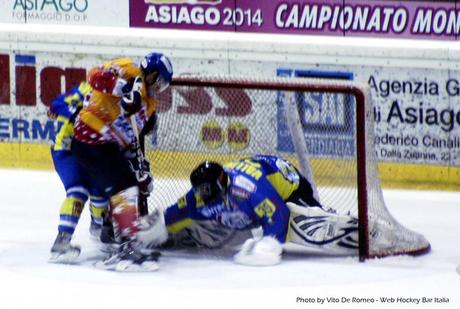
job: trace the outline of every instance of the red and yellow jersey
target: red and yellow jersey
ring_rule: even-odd
[[[126,58],[120,58],[108,62],[99,67],[94,68],[89,72],[88,81],[93,90],[90,95],[87,103],[80,113],[75,125],[74,133],[76,139],[86,143],[92,144],[117,143],[124,148],[134,142],[135,138],[130,117],[126,117],[120,105],[121,93],[119,95],[114,90],[120,80],[130,83],[141,73],[140,67],[130,59]],[[148,96],[144,84],[141,89],[142,107],[134,114],[138,132],[140,132],[149,118],[154,112],[157,104],[156,100]]]

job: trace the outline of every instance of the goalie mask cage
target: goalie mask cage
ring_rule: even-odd
[[[154,190],[149,198],[149,207],[168,207],[190,189],[189,176],[193,168],[206,159],[223,163],[256,154],[268,154],[281,156],[293,162],[308,179],[314,179],[319,199],[323,206],[340,214],[358,217],[359,225],[359,251],[360,261],[367,258],[403,254],[418,255],[429,251],[430,245],[423,236],[404,227],[393,218],[385,205],[379,180],[374,145],[373,107],[367,85],[354,82],[327,79],[285,78],[255,79],[244,77],[220,76],[200,76],[181,76],[174,79],[170,88],[159,96],[157,110],[159,115],[158,126],[152,136],[145,139],[146,153],[151,163],[151,168],[155,181]]]

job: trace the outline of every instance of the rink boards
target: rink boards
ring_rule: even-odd
[[[381,183],[384,188],[409,188],[439,190],[458,190],[459,186],[460,172],[460,168],[436,166],[406,165],[387,163],[379,163],[378,166]],[[5,168],[13,168],[47,170],[52,170],[53,166],[51,158],[49,145],[31,144],[20,144],[0,143],[0,167]],[[156,161],[151,163],[154,168],[154,175],[158,177],[174,177],[181,180],[187,179],[193,165],[205,159],[215,159],[208,154],[175,153],[158,151],[155,155]],[[319,185],[325,182],[330,183],[337,176],[329,171],[317,170],[315,173],[315,177]],[[229,160],[237,159],[235,156],[219,156],[220,159]],[[340,169],[340,162],[335,162],[338,172]],[[172,161],[175,167],[173,171],[170,166]],[[313,160],[313,167],[317,164]],[[161,164],[161,162],[168,162],[168,164]],[[289,156],[288,159],[296,160]],[[431,176],[428,180],[427,174]]]
[[[0,72],[3,77],[0,82],[0,166],[42,169],[52,169],[48,146],[54,125],[46,118],[46,110],[52,99],[85,77],[90,68],[114,57],[125,56],[137,59],[153,49],[167,53],[173,59],[175,74],[224,74],[266,77],[292,76],[299,77],[324,76],[346,78],[367,83],[371,90],[374,103],[373,115],[376,123],[375,144],[381,179],[384,186],[441,189],[458,189],[460,182],[460,109],[460,83],[457,77],[460,70],[460,52],[458,47],[447,42],[411,42],[410,48],[400,40],[379,40],[352,38],[331,40],[324,37],[302,37],[302,44],[293,36],[243,35],[196,32],[194,40],[184,31],[132,29],[119,29],[116,33],[102,29],[92,29],[91,33],[79,28],[55,28],[42,25],[29,28],[22,25],[3,26],[0,32]],[[254,107],[245,118],[221,115],[216,118],[221,130],[249,130],[253,139],[263,127],[257,121]],[[200,114],[193,110],[185,115],[179,115],[177,107],[160,106],[159,117],[167,113],[199,119]],[[218,147],[237,149],[247,146],[223,138]],[[270,123],[267,127],[273,130],[273,144],[284,134],[281,126],[275,126]],[[168,159],[188,162],[189,154],[176,153],[166,155]],[[340,121],[340,118],[314,119],[310,125],[314,130],[317,123]],[[206,113],[213,115],[224,106],[220,103],[212,106]],[[216,123],[199,123],[203,127],[216,130]],[[191,140],[198,140],[199,132],[190,132]],[[209,142],[206,146],[212,151],[217,146]]]

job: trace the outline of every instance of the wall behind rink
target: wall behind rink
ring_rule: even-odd
[[[258,77],[293,76],[333,76],[361,81],[370,85],[375,105],[373,112],[376,123],[376,152],[380,162],[381,177],[385,186],[445,189],[457,189],[460,184],[460,55],[459,48],[449,42],[439,42],[350,38],[310,37],[202,32],[198,31],[150,30],[140,29],[73,27],[33,26],[5,24],[0,27],[0,166],[39,168],[51,168],[51,162],[48,154],[49,140],[56,128],[46,117],[46,109],[53,98],[84,78],[89,68],[113,57],[126,56],[138,59],[152,50],[163,51],[172,57],[176,74],[191,73],[248,75]],[[333,106],[324,106],[323,116],[306,115],[305,120],[312,125],[339,122]],[[318,156],[341,155],[321,137],[308,140]],[[224,116],[239,130],[258,131],[264,123],[231,116]],[[250,140],[241,143],[222,139],[221,147],[250,147]],[[253,108],[246,117],[253,120],[252,115],[261,112]],[[191,136],[200,144],[199,132],[191,132]],[[221,103],[216,103],[208,112],[214,114]],[[173,107],[166,112],[177,113],[179,107]],[[281,126],[277,128],[277,137],[282,135]]]

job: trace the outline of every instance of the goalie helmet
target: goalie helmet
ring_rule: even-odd
[[[222,166],[218,163],[209,161],[205,161],[193,170],[191,174],[190,179],[194,192],[200,195],[204,203],[209,203],[217,198],[222,196],[226,192],[227,178],[226,174]]]
[[[171,62],[169,58],[163,54],[154,52],[147,55],[143,58],[140,64],[144,77],[144,80],[150,96],[155,92],[159,93],[165,90],[169,85],[172,79],[173,74],[173,70]]]

